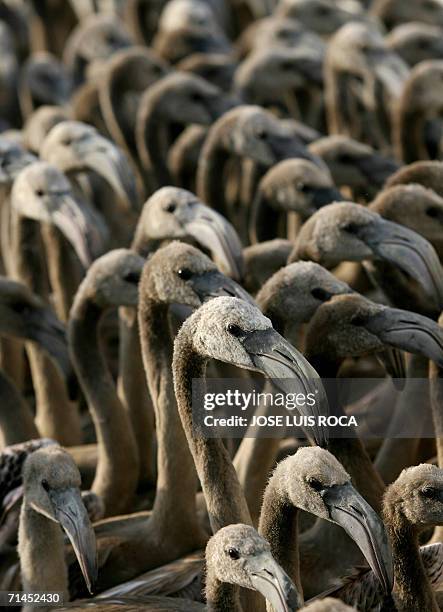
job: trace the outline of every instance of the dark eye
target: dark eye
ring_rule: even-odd
[[[237,325],[231,323],[227,325],[227,330],[229,334],[235,337],[240,337],[244,335],[244,331]]]
[[[265,133],[264,129],[258,129],[256,133],[256,137],[261,140],[265,140],[267,135],[266,136],[266,131]]]
[[[197,92],[193,92],[195,93],[191,93],[190,98],[192,102],[196,103],[200,103],[204,101],[202,94],[201,94]]]
[[[67,139],[63,141],[63,145],[68,146],[70,146],[72,144],[72,140],[68,138],[69,139]]]
[[[176,209],[176,205],[175,203],[171,203],[165,208],[166,212],[170,213],[174,213]]]
[[[41,482],[41,484],[43,488],[45,491],[49,491],[49,484],[46,479],[43,479]]]
[[[427,498],[434,499],[438,498],[439,496],[439,490],[433,487],[429,486],[427,486],[420,491],[421,495]]]
[[[340,163],[349,164],[347,163],[352,163],[353,160],[349,154],[343,153],[344,154],[340,154],[337,158]]]
[[[13,311],[19,314],[23,314],[27,312],[29,309],[29,305],[25,302],[15,302],[10,306]]]
[[[290,62],[286,61],[281,63],[280,66],[283,71],[290,71],[294,69],[294,64]]]
[[[418,49],[423,50],[428,50],[430,45],[429,46],[429,41],[425,39],[421,39],[423,40],[419,40],[417,44]]]
[[[350,323],[355,326],[364,326],[367,321],[367,317],[364,317],[366,316],[359,314],[355,314],[357,315],[352,316],[350,320]]]
[[[232,559],[234,560],[238,560],[240,558],[240,554],[238,550],[234,548],[229,548],[227,551],[228,556]]]
[[[38,197],[42,197],[44,195],[44,191],[40,189],[39,189],[35,191],[35,193]]]
[[[309,478],[307,481],[309,486],[316,491],[319,491],[323,489],[325,487],[324,486],[320,481],[315,478]]]
[[[177,271],[177,275],[183,280],[189,280],[193,275],[192,271],[187,268],[181,268]]]
[[[441,211],[436,207],[431,206],[426,209],[426,215],[432,218],[436,218],[440,216],[441,215]]]
[[[350,222],[342,227],[342,230],[350,234],[357,234],[360,228],[359,224]]]
[[[316,299],[323,302],[323,301],[327,301],[331,298],[332,294],[321,288],[315,288],[311,290],[311,295]]]
[[[330,11],[329,7],[328,7],[321,5],[317,7],[316,8],[315,12],[316,12],[318,16],[328,16],[330,15]]]
[[[123,276],[124,281],[129,283],[138,285],[140,278],[140,277],[139,273],[135,272],[130,272]]]

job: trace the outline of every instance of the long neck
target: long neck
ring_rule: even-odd
[[[412,111],[404,103],[398,110],[395,116],[394,129],[395,144],[397,157],[407,164],[423,158],[423,152],[426,159],[426,153],[423,149],[422,138],[423,140],[423,116],[422,112],[416,110]]]
[[[208,563],[208,567],[206,581],[206,595],[207,603],[206,608],[208,612],[224,612],[228,610],[231,612],[242,612],[242,607],[240,601],[239,588],[234,585],[221,582],[216,578]]]
[[[162,153],[164,150],[165,123],[166,119],[162,107],[162,103],[164,98],[164,94],[150,98],[149,104],[145,107],[143,129],[142,133],[138,135],[144,141],[139,143],[139,150],[141,159],[144,166],[152,175],[152,186],[153,192],[160,187],[171,184],[171,176],[166,162],[166,158]]]
[[[225,217],[227,216],[227,205],[225,199],[226,164],[229,158],[229,153],[224,144],[222,137],[222,130],[210,131],[200,154],[197,173],[197,193],[200,198]],[[226,130],[228,126],[224,126]]]
[[[351,438],[331,437],[328,443],[328,450],[332,452],[351,476],[353,482],[357,489],[374,509],[379,512],[381,508],[381,500],[385,487],[384,483],[374,466],[361,440],[356,436]],[[324,353],[320,348],[314,352],[307,351],[307,358],[317,371],[325,384],[331,411],[335,416],[343,416],[344,412],[334,380],[335,380],[342,361],[335,357],[328,350],[327,342],[324,343]]]
[[[30,409],[10,378],[4,373],[0,371],[0,394],[1,404],[0,417],[1,447],[39,437]]]
[[[40,228],[37,222],[26,218],[19,214],[13,213],[13,246],[15,265],[14,275],[30,289],[46,300],[49,294],[46,271],[44,264],[42,241],[40,235]]]
[[[260,517],[259,528],[259,533],[270,543],[272,555],[293,580],[300,592],[302,592],[299,563],[298,528],[298,508],[291,503],[284,489],[280,484],[278,472],[275,472],[265,491]]]
[[[36,424],[41,435],[55,439],[64,445],[73,445],[81,443],[81,432],[79,415],[75,405],[69,401],[65,383],[58,369],[47,355],[38,347],[29,342],[27,348],[36,400]],[[30,289],[49,302],[49,289],[47,279],[47,272],[43,255],[44,251],[40,234],[39,224],[18,214],[14,214],[12,220],[12,245],[14,269],[13,275],[20,280]]]
[[[407,520],[401,512],[389,513],[389,508],[387,515],[385,511],[385,521],[393,550],[395,586],[394,593],[398,609],[402,612],[438,612],[439,608],[437,604],[430,585],[420,557],[417,531]]]
[[[138,462],[135,441],[128,417],[122,406],[99,346],[99,332],[98,325],[103,311],[90,296],[85,295],[76,301],[72,310],[69,328],[70,342],[73,362],[85,393],[96,430],[98,449],[97,467],[92,490],[103,497],[107,515],[124,511],[126,510],[134,492],[138,478]]]
[[[64,554],[64,545],[62,532],[59,525],[32,509],[25,500],[21,510],[18,537],[18,550],[20,558],[22,582],[23,590],[28,592],[43,591],[58,591],[63,593],[66,601],[69,596],[67,570]]]
[[[264,191],[259,187],[253,200],[249,225],[249,234],[252,241],[254,243],[262,242],[274,238],[277,234],[279,213],[271,208],[271,205]]]
[[[207,439],[194,432],[192,418],[192,379],[203,379],[205,375],[206,360],[197,354],[192,348],[191,342],[185,333],[180,333],[177,338],[174,353],[173,369],[175,390],[179,412],[193,458],[202,487],[206,502],[211,525],[214,532],[227,525],[234,523],[243,523],[251,525],[250,514],[234,468],[226,448],[220,439]]]
[[[195,469],[177,409],[174,392],[172,369],[172,342],[170,334],[168,314],[168,304],[161,303],[144,295],[139,307],[139,323],[143,360],[148,386],[154,407],[157,439],[157,463],[158,469],[156,494],[154,506],[154,515],[165,523],[173,522],[176,529],[178,524],[182,529],[197,528],[196,507],[197,479],[195,473]]]

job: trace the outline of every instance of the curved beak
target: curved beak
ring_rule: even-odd
[[[354,488],[351,483],[347,482],[343,485],[334,485],[328,488],[321,494],[324,502],[328,509],[331,521],[341,526],[359,547],[373,571],[380,581],[385,591],[390,594],[394,585],[392,556],[383,522],[372,508]]]
[[[121,150],[103,137],[98,134],[82,139],[73,145],[74,149],[82,164],[86,165],[89,169],[95,172],[105,180],[116,194],[119,200],[127,210],[132,211],[139,212],[140,208],[140,204],[137,192],[136,181],[134,174],[127,159]]]
[[[297,393],[302,392],[308,399],[312,397],[313,401],[309,400],[296,408],[301,416],[314,417],[314,424],[309,431],[317,445],[325,446],[327,439],[327,427],[319,424],[319,416],[328,416],[329,408],[327,397],[319,375],[302,354],[298,351],[277,332],[272,327],[264,330],[257,330],[248,334],[243,341],[243,345],[256,369],[269,379],[284,393]]]
[[[292,612],[297,610],[303,606],[303,599],[290,578],[273,558],[270,552],[263,552],[247,561],[245,568],[249,575],[252,583],[255,589],[262,594],[271,605],[274,612]]]
[[[49,494],[52,503],[54,507],[55,517],[66,533],[72,545],[89,591],[92,595],[98,572],[96,544],[95,534],[91,524],[81,496],[80,490],[76,488],[68,488],[63,490],[51,490]]]
[[[51,216],[54,224],[71,244],[85,269],[88,268],[93,259],[92,248],[92,243],[94,239],[94,233],[84,209],[69,193],[64,194],[52,194],[53,204]]]
[[[365,323],[365,328],[385,343],[393,347],[412,353],[420,354],[435,362],[443,368],[443,329],[431,319],[413,312],[385,307],[381,307],[379,312],[370,317]]]
[[[184,226],[186,232],[204,248],[210,252],[214,260],[224,272],[236,280],[241,280],[244,270],[244,263],[241,242],[233,226],[221,215],[207,206],[201,203],[196,203],[193,207],[193,211],[192,218],[185,221]]]
[[[58,365],[64,375],[66,380],[70,380],[74,375],[70,359],[69,354],[65,330],[64,326],[50,309],[46,308],[35,308],[26,317],[25,328],[28,339],[38,343],[54,360]]]
[[[339,201],[343,201],[344,199],[340,191],[334,187],[319,187],[311,189],[311,203],[314,208],[318,209],[322,207],[331,203]]]
[[[431,244],[424,238],[412,230],[393,222],[382,219],[361,227],[357,230],[357,234],[371,249],[376,257],[389,261],[404,271],[416,281],[425,290],[428,295],[433,296],[439,307],[443,309],[443,270],[437,254]]]
[[[256,306],[254,299],[238,283],[216,270],[214,270],[194,277],[188,282],[200,299],[202,303],[208,301],[213,298],[223,296],[236,297],[248,302]]]

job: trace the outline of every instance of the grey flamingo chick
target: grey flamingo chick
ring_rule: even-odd
[[[196,484],[194,469],[177,411],[174,394],[171,369],[172,355],[172,342],[168,314],[171,304],[182,304],[195,308],[218,295],[237,295],[246,300],[250,298],[240,286],[220,273],[210,259],[194,247],[178,242],[173,242],[154,253],[145,264],[139,289],[139,326],[146,377],[155,412],[157,440],[157,490],[153,511],[105,521],[96,526],[100,568],[99,589],[108,588],[123,580],[128,580],[149,569],[160,566],[204,546],[206,538],[198,520],[195,504]],[[78,340],[86,335],[78,328]],[[85,353],[78,350],[79,359]],[[112,457],[114,463],[122,458]],[[112,453],[112,447],[108,444],[108,452]],[[121,476],[127,478],[126,469]],[[118,427],[114,435],[118,436]]]
[[[383,260],[405,272],[424,290],[434,303],[434,308],[440,311],[443,298],[443,280],[442,269],[437,255],[431,244],[411,229],[384,219],[376,212],[350,202],[340,202],[326,206],[315,213],[302,227],[297,238],[296,244],[289,260],[306,259],[313,260],[327,267],[333,267],[343,261],[354,261],[373,262],[377,267],[377,260]],[[384,282],[385,269],[382,273],[376,275],[377,282],[394,302],[399,297],[392,288],[392,274],[387,282]],[[371,267],[371,273],[378,270]]]
[[[391,592],[393,585],[392,557],[383,523],[377,514],[353,487],[350,476],[331,453],[318,447],[306,447],[300,449],[293,455],[280,462],[275,469],[265,490],[260,517],[259,532],[270,542],[273,555],[301,589],[300,575],[299,570],[297,520],[299,508],[342,527],[359,547],[387,595]],[[330,572],[334,572],[334,558],[329,558]],[[325,549],[321,553],[325,555],[330,551]]]
[[[443,342],[442,331],[434,321],[412,312],[395,309],[371,302],[362,296],[356,294],[336,296],[319,308],[310,323],[306,337],[306,356],[324,378],[334,379],[345,357],[372,354],[385,350],[387,346],[418,354],[441,363]],[[331,437],[329,441],[329,448],[352,477],[356,487],[375,510],[380,507],[384,485],[362,445],[358,437],[342,439]],[[326,544],[328,537],[324,531],[326,526],[319,525],[310,533],[302,534],[300,543],[302,566],[303,585],[306,593],[310,596],[328,588],[327,567],[322,565],[323,557],[313,553],[312,547],[314,542],[323,541],[325,546],[337,547],[341,534],[336,532],[330,544]],[[335,401],[335,409],[341,412],[342,407],[339,402]],[[314,582],[312,578],[313,567],[318,573]],[[346,575],[346,565],[339,572]],[[343,543],[347,551],[351,554],[348,544]],[[355,564],[360,563],[355,557]]]
[[[49,301],[49,290],[46,267],[52,271],[51,278],[56,295],[62,292],[67,280],[61,273],[64,263],[52,252],[45,262],[40,233],[41,229],[46,233],[58,229],[71,245],[83,266],[88,267],[95,249],[97,235],[83,206],[74,199],[70,184],[64,175],[55,167],[47,163],[38,161],[22,170],[14,183],[11,195],[11,205],[13,210],[11,236],[14,268],[12,274],[45,299]],[[65,382],[54,371],[53,366],[32,347],[27,347],[37,399],[37,422],[41,435],[53,438],[67,444],[78,444],[80,440],[80,426],[77,410],[70,404]]]
[[[234,228],[223,216],[204,204],[191,192],[175,187],[163,187],[154,193],[145,203],[136,228],[131,247],[142,256],[147,257],[163,244],[175,239],[190,242],[209,253],[222,272],[238,281],[242,278],[244,269],[241,244]],[[139,449],[142,479],[149,480],[149,457],[147,450],[152,443],[153,426],[152,421],[152,408],[149,404],[148,392],[144,394],[139,391],[146,386],[146,380],[141,356],[137,316],[125,309],[121,314],[121,363],[120,361],[121,390],[130,414]]]
[[[269,170],[260,181],[250,212],[249,227],[249,237],[252,244],[274,238],[280,228],[279,223],[282,213],[286,218],[286,232],[288,238],[294,240],[297,232],[290,226],[291,217],[295,217],[297,221],[303,222],[321,207],[336,201],[344,200],[341,193],[337,190],[327,169],[323,169],[308,160],[291,158],[278,163]]]
[[[315,411],[325,409],[325,405],[321,398],[322,390],[315,381],[319,382],[315,371],[289,343],[273,329],[270,321],[255,307],[234,297],[219,297],[205,304],[184,323],[175,340],[173,365],[174,383],[178,408],[204,493],[213,531],[243,515],[250,521],[249,512],[234,469],[226,449],[219,439],[207,438],[195,434],[192,422],[192,378],[204,378],[207,361],[211,358],[230,363],[238,367],[259,372],[276,380],[290,376],[296,378],[305,389],[312,386],[319,390],[319,406],[314,407]],[[314,426],[313,434],[320,443],[324,435],[320,426]],[[223,500],[228,498],[233,501],[228,507]]]
[[[256,296],[256,300],[264,315],[270,318],[274,328],[295,346],[300,347],[300,333],[302,325],[309,322],[319,307],[335,295],[351,293],[350,287],[338,279],[332,274],[314,262],[297,262],[284,267],[273,275],[263,286]],[[268,438],[257,435],[246,436],[241,441],[234,459],[234,464],[248,504],[254,524],[258,524],[262,498],[270,472],[275,461],[281,441],[277,438]]]
[[[105,180],[114,192],[122,210],[139,210],[139,205],[134,174],[125,153],[111,141],[105,138],[93,127],[79,121],[63,121],[52,128],[43,142],[40,152],[42,159],[54,164],[68,175],[74,175],[80,172],[93,171]]]
[[[384,218],[407,227],[418,233],[431,243],[440,258],[443,257],[442,225],[443,221],[443,198],[431,189],[416,183],[397,185],[382,190],[376,198],[370,203],[369,208],[378,213]]]
[[[138,455],[130,421],[119,399],[111,376],[100,349],[99,336],[99,322],[104,312],[111,307],[126,306],[136,307],[138,302],[138,283],[144,262],[143,258],[128,250],[118,249],[107,253],[92,264],[75,297],[69,320],[69,334],[70,346],[73,363],[86,396],[96,431],[98,444],[98,451],[96,472],[92,490],[103,498],[107,515],[116,514],[128,509],[138,481]]]
[[[64,327],[58,320],[50,308],[46,306],[40,298],[32,293],[22,284],[5,277],[0,277],[0,335],[8,339],[17,339],[28,340],[36,343],[52,358],[66,378],[72,378],[72,372],[68,353]],[[0,374],[0,391],[2,399],[2,408],[0,412],[0,420],[1,438],[3,445],[9,445],[38,437],[37,429],[30,409],[8,373],[2,370]]]
[[[262,594],[275,612],[290,612],[299,610],[302,604],[302,600],[292,581],[273,558],[269,543],[257,533],[253,527],[243,524],[231,524],[219,530],[208,542],[206,548],[206,605],[182,599],[151,596],[136,598],[117,596],[110,598],[97,598],[76,603],[61,609],[72,610],[92,609],[98,611],[123,609],[132,611],[165,612],[240,612],[244,609],[240,602],[240,587]]]
[[[436,597],[441,587],[443,560],[443,546],[441,542],[419,547],[419,535],[430,526],[440,526],[443,522],[443,504],[442,500],[443,482],[443,470],[429,464],[422,464],[404,470],[393,484],[387,488],[383,501],[383,517],[392,547],[395,583],[393,594],[395,602],[395,609],[404,612],[438,612],[440,608]],[[372,571],[341,579],[342,586],[329,590],[327,594],[338,597],[348,604],[369,612],[381,609],[383,598],[382,590]]]
[[[89,591],[92,592],[97,575],[95,536],[80,494],[80,475],[74,461],[67,452],[56,446],[51,446],[32,453],[25,462],[23,474],[24,498],[20,517],[18,551],[19,552],[23,590],[33,592],[41,590],[62,592],[68,598],[67,570],[64,555],[64,546],[61,528],[65,531],[72,545]],[[25,606],[25,610],[32,610],[34,606]]]

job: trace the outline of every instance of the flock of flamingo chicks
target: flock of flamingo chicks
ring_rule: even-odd
[[[443,578],[443,328],[443,266],[443,69],[443,0],[0,0],[0,434],[2,450],[0,457],[0,590],[12,606],[66,609],[243,612],[439,611]],[[315,418],[306,438],[246,437],[236,440],[206,437],[193,427],[193,379],[247,377],[259,372],[265,389],[281,379],[284,389],[322,390],[315,406],[305,406],[302,415]],[[367,437],[364,424],[347,437],[331,435],[316,419],[333,405],[337,414],[376,418],[388,434],[383,439]],[[376,379],[350,404],[338,401],[333,383],[338,377]],[[411,438],[394,437],[405,418],[414,425]],[[266,405],[258,406],[258,415],[272,414]]]

